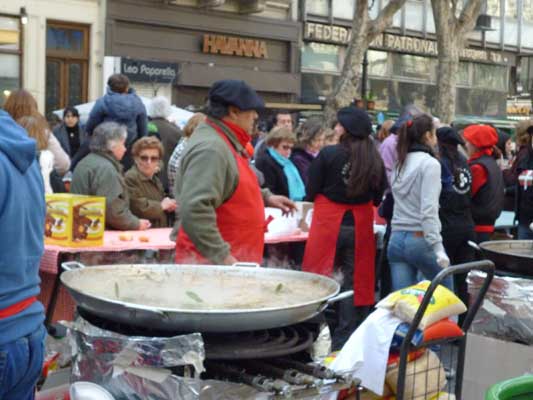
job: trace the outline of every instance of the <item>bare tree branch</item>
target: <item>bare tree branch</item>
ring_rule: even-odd
[[[469,0],[464,7],[459,17],[457,22],[458,34],[463,34],[473,29],[475,25],[478,16],[481,10],[483,4],[483,0]]]
[[[370,28],[368,34],[369,37],[372,38],[378,35],[383,32],[386,28],[390,26],[393,18],[397,11],[405,4],[405,0],[390,0],[386,6],[382,9]]]

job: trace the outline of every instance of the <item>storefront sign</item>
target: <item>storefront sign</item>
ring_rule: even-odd
[[[205,34],[203,38],[203,53],[219,54],[231,56],[236,56],[254,58],[268,58],[267,46],[266,41],[260,40],[250,39],[220,35]]]
[[[531,115],[533,110],[532,105],[530,101],[507,101],[507,113],[508,117],[513,116],[527,117]]]
[[[304,39],[309,40],[339,44],[347,44],[350,42],[351,34],[351,30],[347,28],[339,26],[316,23],[310,22],[306,22],[304,28]]]
[[[123,58],[121,61],[121,72],[133,81],[148,82],[158,82],[171,83],[176,80],[178,73],[178,64],[150,61],[143,61]]]
[[[415,54],[434,56],[438,56],[437,42],[419,38],[386,34],[384,34],[377,37],[370,45],[371,48],[392,50],[400,52]],[[467,48],[460,51],[460,58],[462,59],[481,62],[502,63],[506,62],[501,53],[490,51]]]

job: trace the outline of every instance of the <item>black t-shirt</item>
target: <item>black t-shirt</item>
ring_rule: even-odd
[[[308,201],[314,201],[317,194],[322,194],[330,200],[334,202],[348,204],[363,204],[373,200],[375,205],[380,203],[387,184],[385,170],[383,167],[383,174],[376,191],[370,191],[359,197],[348,197],[346,183],[348,179],[351,168],[349,151],[342,145],[338,145],[328,146],[322,149],[309,168],[309,176],[306,191]],[[379,153],[375,155],[379,158]]]

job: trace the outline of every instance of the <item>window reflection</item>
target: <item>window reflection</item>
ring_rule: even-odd
[[[79,30],[69,29],[65,29],[57,27],[47,27],[47,51],[65,51],[78,53],[82,53],[84,49],[83,42],[83,32]]]
[[[306,0],[306,9],[307,13],[322,16],[328,16],[329,14],[329,0]]]

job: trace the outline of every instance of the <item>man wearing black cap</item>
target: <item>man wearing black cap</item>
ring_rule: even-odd
[[[209,91],[206,122],[198,126],[194,134],[189,141],[181,162],[181,168],[176,180],[175,194],[179,204],[181,225],[176,240],[176,263],[209,263],[230,265],[238,261],[261,263],[264,244],[264,205],[280,208],[286,213],[295,208],[295,204],[285,197],[273,195],[267,190],[261,191],[256,176],[250,166],[248,148],[258,110],[264,107],[264,103],[254,90],[243,81],[235,80],[224,80],[215,82]]]

